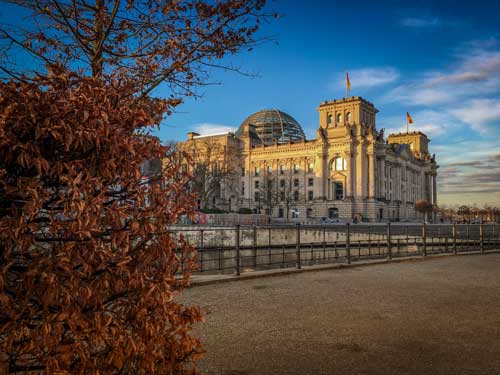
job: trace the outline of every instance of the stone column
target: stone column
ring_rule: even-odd
[[[432,202],[435,206],[437,203],[437,178],[436,174],[433,174],[432,177]]]
[[[353,188],[352,183],[353,178],[352,171],[353,173],[352,167],[353,163],[352,162],[352,153],[350,152],[345,152],[344,157],[346,161],[347,171],[345,194],[346,197],[352,197],[353,193],[352,186]]]
[[[369,153],[368,156],[368,166],[369,172],[368,176],[369,180],[369,188],[368,197],[372,199],[376,198],[375,189],[375,160],[376,160],[373,153]]]
[[[324,188],[325,182],[325,175],[324,160],[323,155],[317,154],[314,161],[314,193],[315,197],[320,198],[324,198],[325,196]]]
[[[379,190],[379,197],[385,199],[385,193],[386,195],[385,186],[385,158],[383,157],[381,158],[380,159],[380,173],[378,174],[379,178],[380,189]]]
[[[364,150],[362,142],[360,142],[357,147],[356,164],[356,190],[355,188],[356,194],[354,194],[360,198],[364,198],[366,195],[365,187],[366,181],[366,164],[365,160],[366,156]]]
[[[396,172],[397,192],[397,200],[401,201],[402,199],[401,193],[402,175],[402,166],[403,165],[399,164],[397,166]]]
[[[425,175],[423,171],[423,170],[420,169],[418,176],[419,176],[418,184],[417,184],[419,192],[418,193],[418,198],[419,200],[424,199],[425,193]]]

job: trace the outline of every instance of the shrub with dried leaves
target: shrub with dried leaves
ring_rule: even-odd
[[[0,82],[0,372],[76,374],[181,374],[194,372],[193,361],[203,353],[199,341],[190,336],[191,326],[203,319],[199,308],[180,305],[174,298],[188,282],[189,272],[196,260],[192,248],[181,238],[175,239],[169,235],[168,226],[193,207],[192,197],[184,192],[188,176],[183,174],[178,163],[165,161],[161,175],[146,177],[141,174],[141,162],[167,156],[169,150],[147,132],[175,102],[147,99],[139,101],[123,94],[129,88],[93,78],[83,78],[54,67],[49,77],[39,77],[36,83]],[[178,278],[180,266],[184,270]]]

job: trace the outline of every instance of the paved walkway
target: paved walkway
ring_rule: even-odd
[[[235,375],[296,374],[371,374],[399,374],[432,375],[447,374],[500,375],[500,254],[479,255],[437,258],[429,261],[408,262],[292,274],[276,277],[198,286],[186,291],[183,298],[188,303],[198,303],[207,309],[207,322],[198,328],[196,333],[203,338],[207,354],[200,367],[208,374]]]

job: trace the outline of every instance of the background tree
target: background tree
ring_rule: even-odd
[[[430,202],[426,200],[418,200],[415,204],[415,209],[416,211],[424,214],[425,220],[428,220],[428,214],[433,212],[434,208],[434,207],[431,202]]]
[[[198,197],[200,208],[204,209],[210,207],[217,208],[220,198],[225,203],[225,195],[235,192],[239,187],[239,177],[241,173],[239,165],[241,158],[241,151],[236,144],[226,143],[223,140],[216,137],[204,137],[179,145],[179,149],[182,150],[187,157],[185,163],[190,166],[192,176],[190,184],[191,191]]]
[[[259,189],[255,190],[259,193],[259,202],[262,208],[264,208],[266,214],[272,215],[279,202],[278,179],[270,173],[266,173],[262,182],[259,186]]]
[[[469,222],[470,220],[470,207],[466,205],[461,205],[463,206],[460,206],[457,212],[457,214],[461,216],[463,222]]]
[[[285,216],[287,221],[289,221],[291,208],[295,205],[304,200],[304,194],[302,194],[299,186],[295,186],[295,184],[292,177],[290,175],[283,178],[279,179],[278,193],[276,196],[277,200],[276,205],[283,205],[285,209]]]
[[[225,55],[251,46],[264,1],[256,0],[229,0],[210,3],[198,1],[119,1],[4,0],[0,3],[22,7],[34,19],[14,28],[1,25],[0,68],[4,78],[0,85],[0,373],[60,373],[180,374],[191,372],[193,362],[202,352],[199,341],[190,336],[191,326],[202,319],[199,308],[180,305],[174,298],[189,281],[189,273],[196,260],[192,248],[184,240],[171,237],[167,229],[181,214],[192,214],[193,196],[185,194],[188,177],[167,148],[148,133],[188,95],[193,95],[196,85],[205,83],[210,69]],[[161,175],[143,176],[140,171],[144,161],[165,158]],[[166,100],[150,97],[161,84],[169,89]],[[14,59],[25,60],[28,55],[34,60],[19,66]]]

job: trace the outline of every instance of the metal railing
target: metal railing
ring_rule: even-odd
[[[195,272],[233,274],[239,275],[243,272],[281,268],[298,267],[336,263],[344,263],[349,264],[356,261],[410,257],[416,257],[440,254],[454,254],[475,252],[482,253],[500,250],[500,224],[494,224],[365,224],[347,224],[326,225],[246,226],[236,225],[232,227],[175,228],[170,231],[174,235],[181,235],[198,249],[197,269]]]

